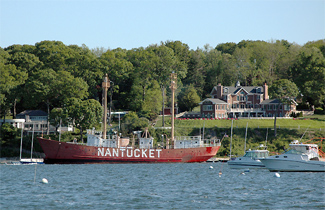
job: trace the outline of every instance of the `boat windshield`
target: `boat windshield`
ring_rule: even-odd
[[[298,155],[305,154],[303,152],[295,150],[296,149],[292,149],[284,153],[287,154],[294,154]]]
[[[244,156],[244,157],[257,158],[265,158],[269,156],[269,152],[267,151],[247,151]]]

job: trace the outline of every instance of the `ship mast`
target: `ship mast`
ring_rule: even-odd
[[[171,140],[173,144],[174,140],[174,117],[175,119],[174,114],[175,116],[174,109],[174,101],[175,91],[177,88],[177,74],[173,72],[171,74],[171,83],[170,88],[172,92],[172,109],[171,126]]]
[[[107,74],[106,74],[103,81],[102,85],[103,91],[103,98],[104,108],[103,125],[103,139],[106,139],[106,131],[107,127],[106,129],[107,123],[107,93],[108,89],[110,86],[110,82]]]

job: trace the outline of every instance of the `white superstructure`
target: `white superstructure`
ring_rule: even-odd
[[[248,169],[253,168],[265,168],[264,164],[259,160],[262,159],[269,157],[269,151],[267,150],[249,150],[247,151],[246,151],[244,156],[231,159],[228,162],[229,167],[232,168],[244,168]]]
[[[279,155],[271,156],[265,159],[261,160],[265,167],[272,171],[301,172],[325,172],[325,162],[320,160],[319,156],[318,145],[316,144],[304,144],[300,143],[296,140],[289,145],[291,149],[283,154]]]

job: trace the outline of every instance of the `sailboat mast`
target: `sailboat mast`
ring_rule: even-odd
[[[32,161],[33,147],[34,133],[34,126],[35,126],[33,122],[32,138],[31,149],[31,163]]]
[[[171,125],[172,123],[171,128],[171,140],[173,144],[174,138],[174,117],[175,119],[174,114],[175,116],[174,109],[174,103],[175,91],[177,88],[177,74],[173,72],[171,74],[171,84],[170,88],[172,92],[172,112]]]
[[[233,121],[232,119],[231,130],[231,136],[230,149],[230,160],[231,158],[231,154],[232,146],[232,142],[233,128]]]
[[[248,126],[248,122],[247,122],[245,136],[245,140],[244,151],[244,155],[246,151],[246,144],[247,132]]]
[[[266,133],[265,148],[267,146],[267,142],[268,132],[268,127]]]
[[[103,139],[106,139],[106,131],[107,127],[106,129],[107,123],[107,93],[109,86],[110,88],[110,84],[107,73],[104,78],[104,80],[102,84],[103,92],[104,97],[103,95],[104,110],[103,123]]]
[[[20,161],[22,158],[22,147],[23,139],[23,135],[24,123],[22,123],[21,134],[21,138],[20,151]]]

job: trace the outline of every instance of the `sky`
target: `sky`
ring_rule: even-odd
[[[192,49],[203,48],[207,44],[214,47],[222,43],[232,42],[237,43],[243,40],[261,40],[269,42],[276,40],[284,40],[301,45],[311,41],[325,39],[325,0],[215,0],[0,0],[0,47],[4,48],[16,44],[25,44],[34,45],[38,42],[49,40],[61,41],[67,45],[80,45],[84,44],[91,49],[99,47],[110,49],[122,48],[128,50],[133,48],[146,47],[150,45],[168,41],[181,41]]]

